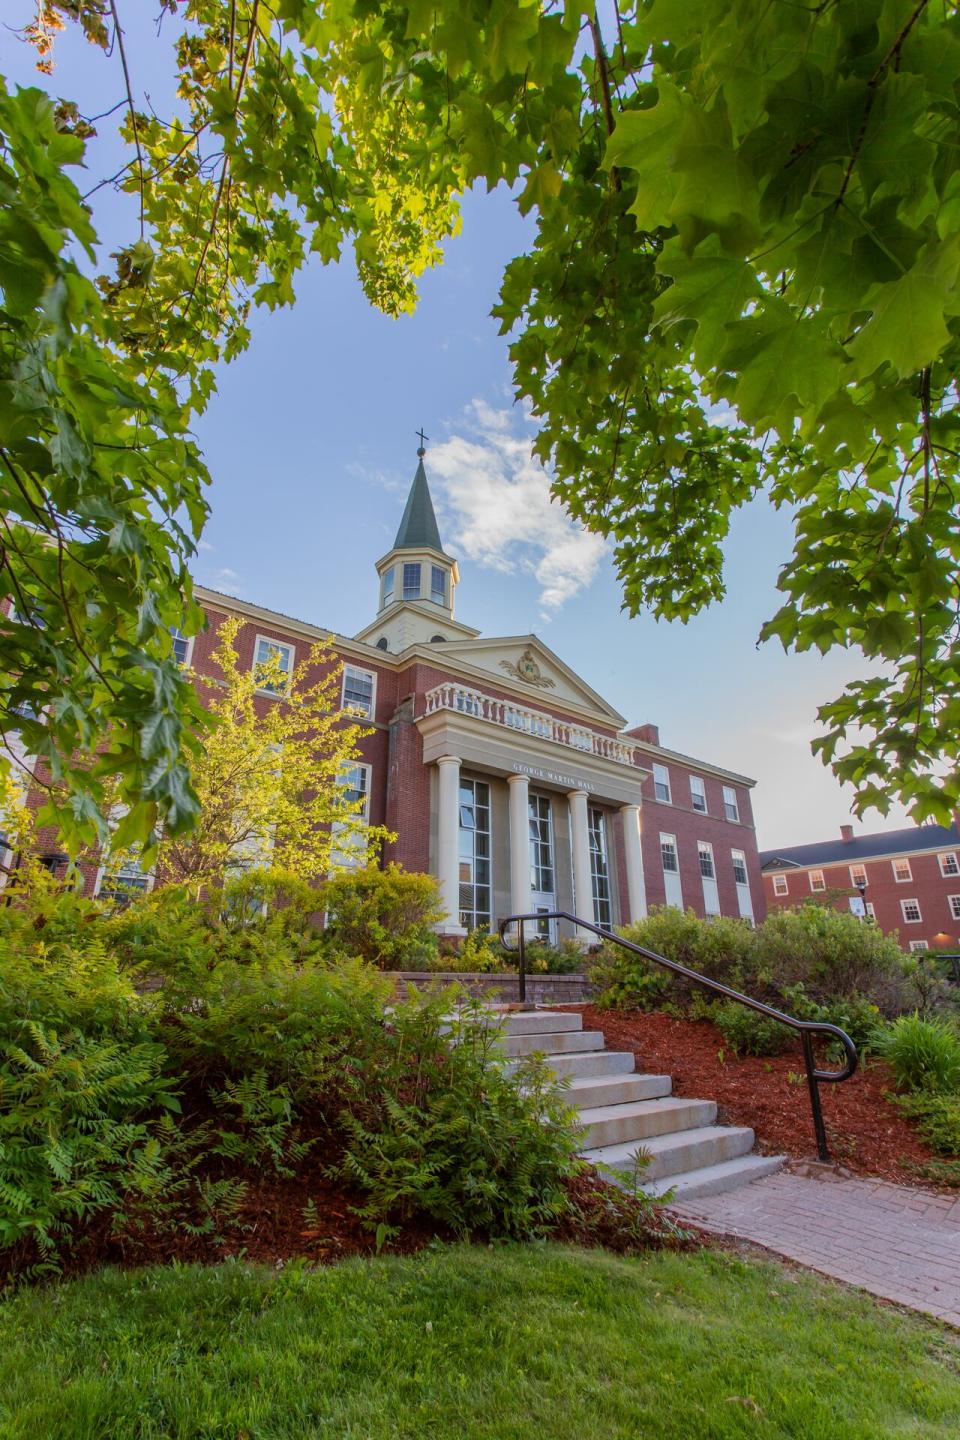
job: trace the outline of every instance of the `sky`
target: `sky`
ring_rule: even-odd
[[[445,547],[460,560],[457,617],[488,635],[535,633],[634,724],[655,722],[663,745],[755,778],[753,802],[760,848],[832,838],[849,819],[852,796],[809,751],[818,706],[869,671],[859,654],[786,655],[776,642],[757,648],[757,631],[779,606],[776,574],[791,552],[790,518],[760,499],[736,515],[726,547],[727,598],[686,625],[625,616],[609,547],[583,530],[549,497],[549,475],[530,453],[535,427],[513,397],[507,344],[490,315],[505,263],[529,246],[534,232],[503,188],[465,197],[462,233],[447,244],[444,264],[423,277],[416,314],[393,321],[370,308],[350,262],[302,271],[293,309],[254,314],[250,349],[219,373],[218,392],[195,428],[213,478],[211,512],[194,569],[196,581],[343,634],[354,634],[374,617],[378,596],[374,562],[390,547],[416,465],[417,429],[429,435],[425,462]],[[37,76],[32,54],[12,33],[32,17],[28,0],[8,0],[0,42],[7,77],[77,100],[84,114],[98,113],[122,98],[120,68],[69,28],[58,40],[54,76]],[[166,95],[168,35],[155,36],[148,5],[125,7],[134,92]],[[106,251],[135,237],[128,199],[102,191],[94,217]],[[81,190],[110,170],[112,120],[106,120],[90,157],[91,180],[77,176]],[[909,823],[898,808],[885,817],[871,811],[856,830],[877,831]]]

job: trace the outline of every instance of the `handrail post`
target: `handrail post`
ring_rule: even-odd
[[[521,1005],[526,1004],[526,976],[525,935],[525,922],[520,919],[518,927],[518,943],[519,954],[518,975],[518,1000]]]
[[[830,1158],[822,1112],[821,1101],[816,1073],[812,1037],[809,1031],[803,1029],[801,1036],[817,1147],[820,1161],[826,1163]]]

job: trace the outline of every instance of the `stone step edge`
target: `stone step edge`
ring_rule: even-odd
[[[648,1182],[640,1187],[646,1194],[658,1199],[673,1189],[675,1193],[668,1205],[682,1207],[686,1202],[726,1193],[778,1172],[787,1161],[786,1155],[762,1155],[749,1152],[743,1155],[695,1170],[683,1172]],[[691,1215],[692,1222],[697,1216]]]

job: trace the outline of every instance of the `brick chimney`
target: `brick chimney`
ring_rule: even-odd
[[[841,839],[845,842],[852,842],[854,838],[852,824],[844,824],[840,826]]]
[[[648,723],[631,728],[624,733],[630,737],[649,744],[660,746],[658,725]]]

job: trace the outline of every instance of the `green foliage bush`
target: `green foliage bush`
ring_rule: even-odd
[[[937,1152],[948,1157],[960,1157],[960,1094],[917,1094],[898,1097],[897,1105],[907,1116],[915,1122],[920,1133]]]
[[[458,946],[451,944],[445,945],[433,959],[430,967],[439,971],[470,973],[500,973],[510,968],[510,960],[498,938],[487,931],[476,929],[469,932]]]
[[[63,1244],[103,1211],[127,1234],[150,1227],[202,1234],[236,1222],[247,1178],[267,1168],[290,1175],[320,1138],[342,1174],[365,1189],[362,1216],[382,1237],[416,1212],[464,1233],[527,1234],[542,1230],[563,1205],[563,1180],[577,1168],[577,1145],[561,1090],[531,1059],[511,1078],[490,1061],[495,1039],[478,1006],[465,1007],[451,1041],[445,997],[414,994],[397,1002],[390,976],[361,959],[307,941],[306,898],[288,894],[284,913],[260,914],[251,906],[214,916],[180,891],[141,900],[106,920],[66,895],[39,919],[26,909],[0,916],[0,1248],[6,1268],[54,1267]],[[418,934],[429,912],[416,905],[413,929]]]
[[[381,969],[410,970],[430,968],[439,947],[434,927],[446,917],[436,880],[428,875],[405,871],[392,863],[383,870],[370,867],[342,874],[329,881],[320,891],[321,907],[328,912],[328,941],[343,954],[359,957]]]
[[[900,1017],[887,1027],[880,1029],[874,1039],[875,1048],[889,1063],[899,1089],[918,1092],[948,1092],[960,1089],[960,1037],[953,1025],[941,1019],[924,1019],[916,1013]]]
[[[742,920],[719,917],[707,921],[672,907],[655,908],[647,918],[618,932],[628,939],[706,976],[803,1019],[827,1020],[849,1031],[858,1044],[865,1042],[882,1016],[895,1014],[906,1004],[908,963],[895,941],[851,915],[816,906],[804,906],[792,911],[775,911],[755,930]],[[629,1008],[653,1009],[666,1005],[702,1014],[710,992],[608,942],[592,960],[589,974],[598,987],[600,1004]],[[754,1029],[758,1044],[774,1044],[772,1036],[763,1041],[753,1016],[740,1022],[728,1017],[724,1022],[731,1033],[739,1032],[745,1044]]]
[[[721,1033],[728,1046],[737,1054],[756,1056],[769,1056],[781,1054],[795,1039],[795,1033],[789,1027],[768,1018],[736,1002],[725,1002],[714,1006],[710,1017]]]

